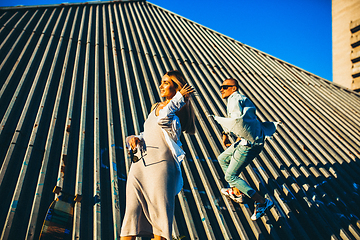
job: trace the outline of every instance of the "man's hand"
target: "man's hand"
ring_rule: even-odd
[[[224,134],[222,135],[223,139],[223,143],[225,147],[230,147],[231,145],[231,143],[229,139],[228,135]]]
[[[191,86],[186,83],[180,91],[180,92],[186,100],[187,99],[188,99],[191,94],[195,92],[195,89]]]
[[[130,138],[129,143],[132,150],[134,150],[140,141],[141,140],[137,137],[134,136]]]

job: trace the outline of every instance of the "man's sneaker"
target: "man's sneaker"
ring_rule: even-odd
[[[256,203],[254,213],[251,217],[252,220],[254,221],[258,219],[263,216],[266,210],[271,208],[274,205],[273,202],[267,199],[265,199],[265,201],[264,205],[259,204],[261,203]]]
[[[246,196],[242,193],[241,192],[240,196],[236,195],[233,191],[232,188],[222,188],[221,190],[221,194],[226,196],[237,203],[243,203],[244,201],[244,196]]]

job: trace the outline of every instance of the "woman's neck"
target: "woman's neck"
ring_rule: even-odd
[[[172,99],[166,99],[166,100],[160,103],[156,109],[155,114],[157,117],[159,115],[159,111],[167,105],[171,100]]]

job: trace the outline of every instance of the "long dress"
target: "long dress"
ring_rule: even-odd
[[[143,136],[146,146],[146,152],[139,158],[140,160],[132,164],[128,176],[126,194],[126,209],[121,232],[121,236],[146,236],[153,234],[161,236],[167,239],[172,239],[171,235],[175,201],[176,189],[176,183],[178,178],[179,172],[176,168],[175,162],[168,145],[165,139],[163,131],[159,125],[155,113],[154,109],[149,115],[144,124],[144,129]]]

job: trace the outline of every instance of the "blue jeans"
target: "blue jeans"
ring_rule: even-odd
[[[263,150],[264,146],[263,144],[257,145],[251,147],[238,144],[239,142],[233,144],[222,153],[218,156],[218,160],[221,167],[225,175],[225,179],[231,187],[235,187],[239,189],[242,193],[246,194],[250,198],[257,192],[248,185],[246,181],[239,177],[239,175],[252,160],[259,155],[262,150]]]

